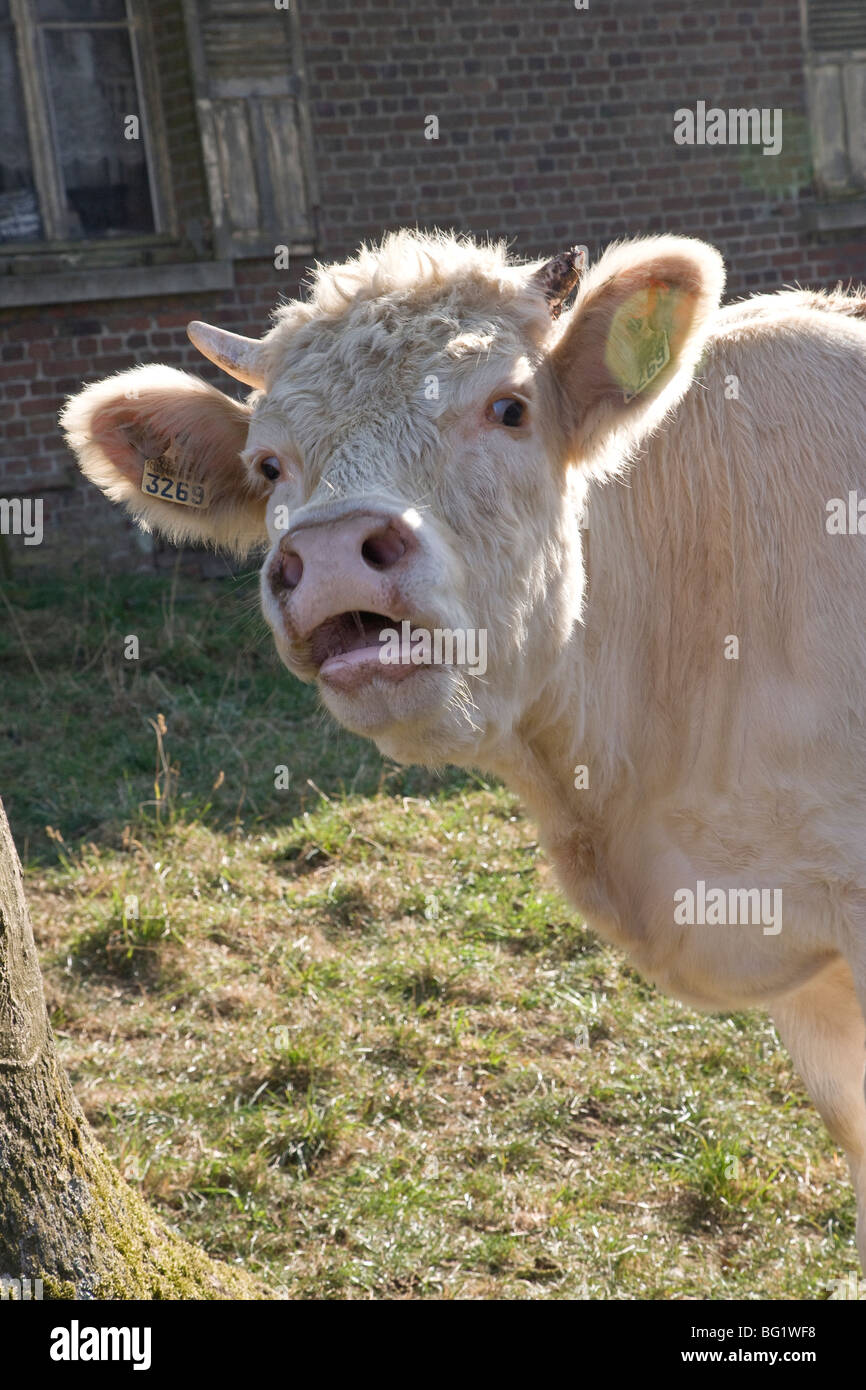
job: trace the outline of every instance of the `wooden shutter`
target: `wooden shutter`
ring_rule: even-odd
[[[296,10],[277,8],[273,4],[250,5],[247,0],[184,0],[185,13],[205,166],[207,174],[217,254],[227,257],[273,255],[277,244],[304,251],[313,249],[316,196]]]
[[[828,198],[857,196],[866,191],[866,0],[806,0],[806,65],[815,180],[819,192]]]
[[[808,0],[807,11],[807,25],[809,46],[815,51],[848,50],[855,48],[866,48],[866,3],[862,0]]]

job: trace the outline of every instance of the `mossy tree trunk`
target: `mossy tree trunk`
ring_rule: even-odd
[[[3,806],[0,801],[0,1278],[42,1280],[45,1297],[91,1299],[227,1299],[268,1297],[268,1292],[245,1272],[225,1266],[171,1233],[114,1169],[79,1108],[57,1054],[47,1016],[20,865]]]

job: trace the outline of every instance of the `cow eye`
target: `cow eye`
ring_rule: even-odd
[[[259,461],[259,469],[265,478],[271,481],[274,481],[281,476],[281,467],[278,459],[274,456],[267,456]]]
[[[521,425],[524,421],[526,410],[524,402],[512,397],[504,397],[496,400],[489,405],[487,411],[487,418],[493,422],[501,424],[511,428]]]

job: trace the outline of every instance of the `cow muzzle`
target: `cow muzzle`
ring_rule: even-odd
[[[413,665],[383,662],[383,634],[411,617],[412,578],[420,547],[419,539],[404,515],[378,510],[356,510],[336,518],[302,520],[283,535],[265,566],[262,585],[270,599],[268,616],[292,667],[341,691],[349,692],[376,678],[392,682],[403,680],[417,670]]]

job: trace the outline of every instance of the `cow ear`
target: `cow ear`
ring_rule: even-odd
[[[251,408],[232,399],[201,380],[167,366],[147,365],[121,373],[88,387],[66,403],[59,421],[85,475],[113,501],[122,503],[143,529],[158,531],[176,543],[199,538],[240,554],[267,538],[265,515],[267,491],[264,481],[250,477],[240,455],[247,437]]]
[[[724,266],[717,250],[694,239],[667,236],[617,245],[610,249],[584,278],[577,299],[549,356],[559,390],[561,418],[570,454],[591,463],[614,433],[624,435],[626,447],[651,429],[688,389],[724,286]]]

